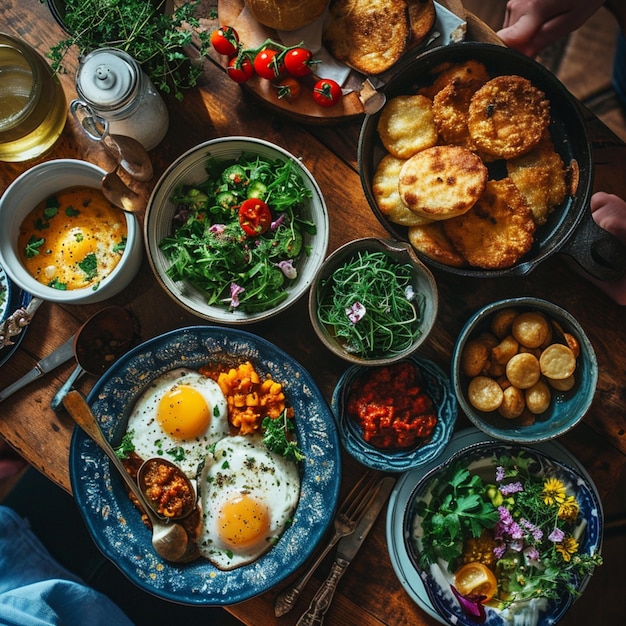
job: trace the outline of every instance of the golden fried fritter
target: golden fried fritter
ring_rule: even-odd
[[[409,39],[409,30],[405,0],[331,0],[323,31],[323,41],[333,57],[349,66],[366,74],[379,74],[395,63],[402,55]]]
[[[473,95],[484,83],[481,79],[460,80],[457,76],[434,96],[432,109],[434,121],[439,134],[445,143],[464,146],[471,150],[476,149],[476,145],[470,134],[468,127],[468,115],[470,102]]]
[[[433,117],[432,103],[428,98],[418,95],[410,95],[394,97],[386,103],[380,115],[377,128],[381,141],[389,153],[400,159],[407,159],[421,150],[435,145],[438,141],[438,136]]]
[[[402,202],[398,191],[399,173],[405,161],[397,158],[387,153],[378,165],[372,181],[372,191],[380,211],[392,222],[401,225],[408,226],[424,224],[431,221],[411,211]]]
[[[469,109],[468,126],[471,135],[480,150],[497,157],[509,159],[525,153],[538,144],[548,127],[550,120],[550,110],[549,103],[544,94],[527,79],[516,75],[507,75],[493,78],[482,86],[472,97]]]
[[[409,209],[425,217],[435,220],[448,219],[462,214],[469,210],[483,193],[487,179],[487,168],[476,154],[460,146],[443,145],[431,147],[416,154],[406,161],[400,172],[399,181],[400,198]]]
[[[478,81],[483,84],[487,82],[490,78],[486,68],[481,62],[472,59],[454,64],[449,63],[445,63],[439,66],[433,71],[434,80],[431,86],[421,88],[417,93],[433,99],[438,92],[456,79],[458,85],[463,85],[469,82]]]
[[[539,144],[528,153],[507,162],[507,170],[509,175],[533,212],[534,221],[536,225],[544,225],[551,210],[563,202],[567,193],[567,179],[568,173],[561,158],[555,151],[551,138],[547,134]]]
[[[509,178],[488,181],[483,195],[469,211],[462,216],[443,222],[444,231],[456,249],[463,255],[470,265],[486,269],[502,269],[510,267],[529,251],[533,243],[535,226],[532,214],[521,194]]]
[[[414,248],[428,257],[443,264],[456,267],[461,267],[467,264],[464,257],[457,252],[446,235],[441,222],[431,222],[431,223],[419,226],[410,226],[408,229],[408,235],[409,241]]]

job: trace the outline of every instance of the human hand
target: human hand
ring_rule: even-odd
[[[590,203],[593,219],[599,226],[612,234],[626,246],[626,202],[616,195],[603,192],[598,192],[592,195]],[[586,277],[620,305],[626,305],[626,274],[614,281],[600,281],[591,277]]]
[[[605,0],[508,0],[502,29],[496,33],[507,46],[516,49],[530,57],[534,57],[544,48],[583,25],[605,2]]]

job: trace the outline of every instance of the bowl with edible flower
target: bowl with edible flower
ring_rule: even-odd
[[[551,302],[533,297],[516,297],[493,302],[481,308],[467,321],[456,342],[452,357],[451,376],[460,408],[477,427],[492,437],[515,443],[534,443],[554,439],[575,427],[583,419],[594,398],[598,375],[598,366],[593,346],[578,321],[566,310]]]
[[[67,304],[84,304],[98,302],[109,298],[126,288],[136,275],[143,259],[143,245],[140,226],[137,217],[112,205],[102,194],[101,181],[106,172],[101,168],[86,161],[71,159],[57,159],[37,164],[24,172],[11,183],[0,199],[0,263],[9,277],[20,289],[42,300]]]
[[[233,136],[214,139],[195,146],[174,161],[159,180],[149,200],[144,223],[144,236],[148,259],[157,281],[176,303],[199,317],[215,322],[240,325],[265,320],[285,310],[305,294],[323,261],[328,246],[329,230],[328,214],[323,196],[312,174],[298,158],[279,146],[260,139]]]
[[[419,480],[407,502],[404,521],[406,548],[435,610],[446,623],[465,626],[481,623],[496,626],[519,624],[526,626],[544,626],[556,624],[584,590],[594,569],[602,563],[601,550],[603,527],[603,511],[595,486],[582,467],[576,469],[537,448],[488,440],[464,448]]]
[[[432,461],[440,455],[450,440],[457,416],[457,402],[448,376],[435,362],[418,355],[413,355],[403,360],[382,366],[351,365],[341,376],[333,392],[331,407],[337,422],[342,445],[351,456],[367,467],[386,472],[404,472]]]
[[[334,251],[324,262],[316,277],[309,293],[309,313],[314,330],[320,340],[331,352],[354,365],[385,365],[405,358],[415,352],[426,340],[433,328],[438,313],[438,289],[432,273],[416,256],[408,244],[389,241],[372,237],[353,240]]]

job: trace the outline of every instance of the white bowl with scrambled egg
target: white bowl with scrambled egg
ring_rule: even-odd
[[[11,279],[22,289],[43,300],[71,304],[82,304],[102,301],[115,295],[127,286],[136,274],[141,264],[143,247],[140,227],[135,217],[110,205],[101,194],[100,187],[105,171],[93,164],[81,160],[59,159],[36,165],[19,176],[7,189],[0,200],[0,262]]]

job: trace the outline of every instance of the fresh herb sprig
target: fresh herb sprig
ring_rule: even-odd
[[[280,416],[276,418],[268,417],[264,418],[261,425],[263,432],[263,441],[268,449],[284,457],[288,460],[296,462],[303,460],[305,456],[298,446],[297,442],[293,436],[295,430],[295,426],[292,419],[288,417],[286,409]]]
[[[412,287],[412,266],[398,263],[382,251],[366,251],[358,253],[334,271],[321,285],[321,295],[318,307],[319,320],[332,330],[337,338],[342,341],[349,352],[367,357],[389,356],[400,353],[409,348],[420,335],[424,304],[423,295],[415,292]]]
[[[172,200],[179,205],[177,224],[172,234],[158,244],[170,261],[167,275],[175,281],[189,281],[205,295],[208,304],[250,313],[267,310],[281,303],[288,295],[287,286],[297,279],[298,259],[308,252],[304,243],[304,233],[314,234],[317,226],[303,216],[304,203],[312,195],[292,161],[275,160],[244,154],[238,159],[229,161],[209,160],[206,166],[208,177],[202,184],[182,186],[173,193]],[[272,226],[259,237],[248,237],[241,227],[238,215],[239,205],[252,194],[266,202],[272,213]]]
[[[172,93],[179,101],[183,96],[182,91],[196,85],[203,69],[193,64],[184,49],[194,43],[198,51],[198,58],[202,59],[210,49],[210,33],[201,29],[199,20],[193,15],[199,1],[183,3],[176,7],[172,15],[166,15],[163,10],[166,0],[147,1],[143,0],[66,0],[64,22],[71,35],[53,46],[48,53],[54,71],[65,71],[64,62],[66,54],[76,45],[80,54],[85,54],[98,48],[111,47],[122,49],[136,60],[158,89],[166,93]]]

